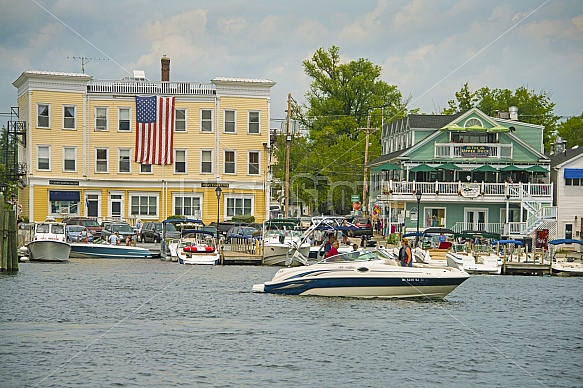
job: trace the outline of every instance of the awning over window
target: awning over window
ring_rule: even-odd
[[[74,201],[79,202],[80,200],[80,191],[60,191],[54,190],[49,192],[49,200],[52,201]]]
[[[564,178],[570,179],[575,178],[583,178],[583,169],[577,168],[568,168],[564,169]]]

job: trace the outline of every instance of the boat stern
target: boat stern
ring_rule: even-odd
[[[263,284],[255,284],[254,286],[253,284],[252,291],[254,292],[263,293],[264,291],[265,285]]]

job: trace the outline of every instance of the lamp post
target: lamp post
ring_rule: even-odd
[[[219,232],[220,214],[220,202],[221,194],[222,190],[220,186],[217,186],[215,190],[216,195],[217,199],[217,240],[219,236]]]
[[[420,203],[422,195],[421,191],[419,190],[418,189],[416,193],[417,205],[417,231],[415,247],[417,247],[418,246],[419,236],[420,218],[421,216],[420,207]]]

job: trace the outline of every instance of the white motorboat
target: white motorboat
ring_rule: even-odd
[[[452,249],[446,253],[447,265],[453,267],[459,268],[461,266],[463,270],[471,274],[488,274],[497,275],[501,274],[502,266],[502,259],[489,248],[485,246],[474,246],[474,249],[479,248],[478,250],[470,250],[466,244],[453,244]]]
[[[557,259],[555,256],[555,247],[562,244],[576,244],[583,245],[583,240],[567,239],[558,239],[547,242],[552,247],[553,251],[550,257],[553,257],[552,266],[553,275],[570,277],[571,276],[583,276],[583,254],[580,254],[579,257],[571,257],[567,256],[561,259]]]
[[[333,256],[314,264],[302,267],[286,268],[279,270],[271,281],[252,286],[254,292],[295,295],[338,296],[369,298],[419,298],[442,299],[468,278],[469,274],[459,269],[446,267],[401,267],[396,260],[388,259],[374,252],[366,250],[360,250],[349,253],[345,253]]]
[[[305,265],[308,262],[296,261],[290,262],[290,254],[293,254],[293,250],[299,250],[302,256],[307,257],[309,256],[311,245],[307,242],[299,242],[302,236],[302,232],[298,230],[281,230],[274,229],[270,230],[266,230],[263,236],[263,248],[264,256],[263,263],[264,265],[285,266],[289,263],[293,266]]]
[[[44,222],[34,224],[33,240],[26,245],[29,253],[29,260],[34,261],[65,262],[69,260],[69,256],[71,251],[71,246],[66,240],[65,224],[53,221],[55,219],[48,219]]]
[[[152,258],[153,254],[149,249],[138,247],[123,245],[114,245],[105,242],[101,243],[71,243],[71,248],[70,257],[79,259],[84,258],[95,259],[99,258],[116,259],[114,258],[123,259],[141,259]]]
[[[208,231],[187,229],[182,231],[176,250],[179,264],[202,265],[214,265],[220,263],[220,253],[216,246],[216,240],[214,234]]]

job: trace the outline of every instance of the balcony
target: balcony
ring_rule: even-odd
[[[120,94],[134,95],[138,94],[175,95],[205,95],[212,96],[216,94],[216,89],[214,84],[210,83],[184,82],[158,82],[127,80],[92,80],[88,82],[87,89],[88,93],[97,93]]]
[[[503,159],[512,159],[512,144],[486,143],[487,144],[477,143],[435,143],[434,148],[434,158],[440,158],[463,159],[472,158]]]
[[[463,182],[409,182],[389,181],[383,183],[381,197],[382,200],[402,201],[416,201],[414,194],[420,190],[426,200],[457,202],[461,200],[472,199],[476,199],[480,201],[496,202],[511,201],[535,201],[552,203],[553,184],[525,183],[487,183],[483,182],[479,183]]]

